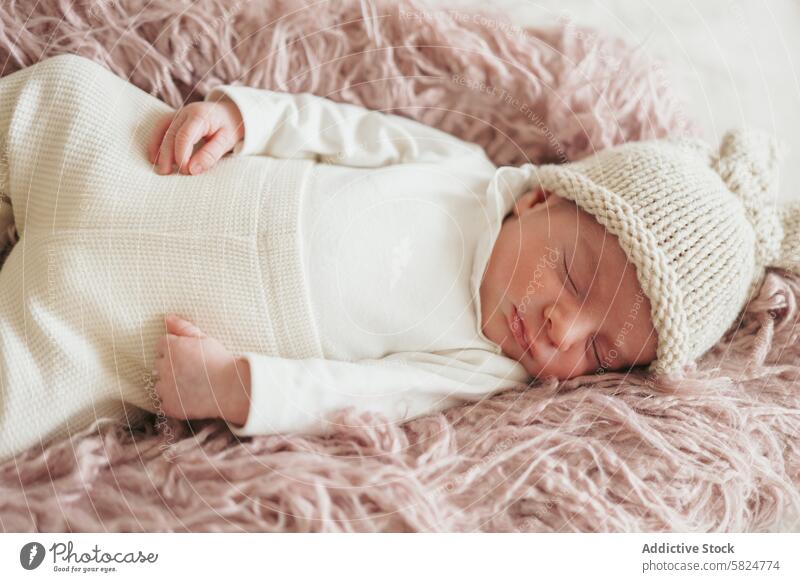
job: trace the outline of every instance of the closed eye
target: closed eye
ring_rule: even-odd
[[[571,277],[567,266],[566,259],[566,254],[562,249],[563,264],[563,268],[567,279],[572,286],[576,294],[578,294],[578,290]]]
[[[590,343],[592,348],[598,368],[598,369],[602,369],[603,367],[599,353],[597,347],[596,341],[596,337],[593,335],[590,340],[586,347],[588,349]],[[580,295],[580,293],[577,288],[577,287],[572,279],[567,266],[566,258],[566,254],[562,248],[563,266],[564,272],[568,281],[572,286],[575,291],[576,295]]]

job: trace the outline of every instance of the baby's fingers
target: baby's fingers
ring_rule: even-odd
[[[191,174],[198,174],[210,168],[225,154],[232,149],[235,144],[235,137],[231,131],[223,127],[218,130],[201,149],[199,149],[191,159],[189,167]]]
[[[148,158],[152,165],[156,163],[160,145],[162,144],[165,135],[174,115],[175,114],[171,113],[164,116],[157,122],[152,134],[148,146]]]
[[[157,172],[162,175],[171,174],[173,169],[174,159],[174,148],[175,134],[180,121],[180,115],[176,115],[169,125],[159,149],[157,164]]]
[[[195,114],[189,117],[181,126],[177,131],[175,135],[175,159],[181,173],[185,174],[189,174],[189,163],[195,144],[206,135],[211,132],[210,124],[206,115]]]

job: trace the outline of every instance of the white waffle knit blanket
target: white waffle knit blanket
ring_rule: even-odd
[[[148,386],[155,342],[164,331],[163,315],[172,312],[188,317],[235,352],[251,351],[296,358],[321,356],[310,337],[312,324],[301,278],[297,241],[297,198],[311,163],[306,160],[278,160],[266,157],[224,157],[213,171],[200,176],[156,175],[146,157],[146,144],[158,118],[173,109],[88,59],[62,54],[0,79],[0,189],[11,201],[20,238],[0,271],[0,458],[4,459],[42,441],[82,429],[99,416],[137,417],[140,409],[156,411]]]

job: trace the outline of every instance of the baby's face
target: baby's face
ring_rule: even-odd
[[[592,217],[569,200],[538,189],[522,195],[503,223],[480,287],[482,330],[490,340],[500,345],[505,355],[519,361],[534,378],[554,377],[562,379],[599,372],[600,368],[615,370],[648,363],[656,358],[657,336],[650,317],[650,303],[640,287],[633,263],[629,262],[617,239]]]

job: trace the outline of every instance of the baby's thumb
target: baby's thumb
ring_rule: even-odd
[[[223,128],[217,131],[191,158],[189,171],[193,175],[203,172],[215,165],[220,158],[233,148],[235,144],[235,140],[230,133]]]
[[[192,323],[181,318],[175,315],[167,315],[165,320],[168,333],[188,337],[204,338],[206,335],[201,329]]]

